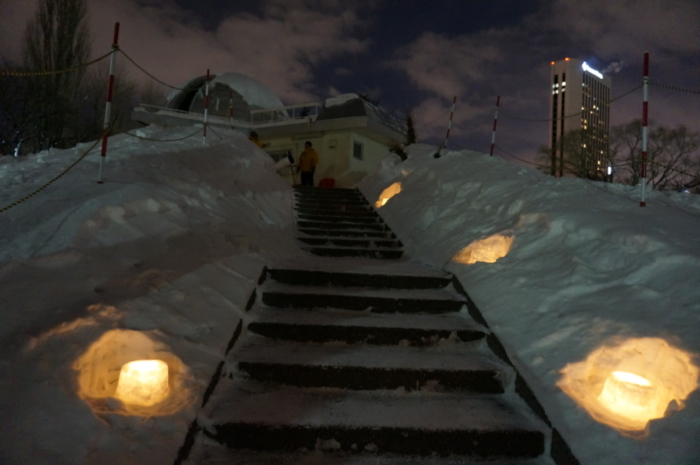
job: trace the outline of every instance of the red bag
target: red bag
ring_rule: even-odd
[[[333,188],[335,184],[335,182],[334,178],[324,178],[319,181],[318,187],[323,188]]]

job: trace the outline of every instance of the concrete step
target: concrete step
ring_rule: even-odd
[[[303,227],[299,227],[298,232],[308,235],[316,236],[319,235],[323,236],[346,237],[373,237],[394,239],[397,237],[390,231],[378,231],[374,230],[368,231],[339,230],[323,229],[318,229]]]
[[[522,405],[506,400],[503,396],[481,395],[472,396],[453,393],[436,393],[384,391],[331,391],[266,385],[238,379],[230,380],[223,379],[209,404],[214,407],[206,409],[207,423],[215,425],[212,431],[206,431],[210,437],[235,449],[297,451],[302,448],[314,450],[319,442],[337,452],[352,453],[367,451],[382,454],[430,455],[434,453],[443,456],[451,454],[494,458],[505,457],[532,458],[540,456],[545,450],[546,426]]]
[[[466,303],[460,296],[454,295],[444,290],[404,290],[399,293],[395,292],[357,288],[326,288],[276,285],[265,283],[262,290],[262,302],[266,305],[271,307],[311,308],[332,308],[361,311],[369,309],[373,312],[382,313],[443,313],[459,311]]]
[[[261,312],[256,321],[249,323],[246,331],[270,338],[301,342],[315,342],[319,343],[338,341],[349,344],[394,345],[400,344],[421,347],[431,346],[444,343],[448,340],[472,344],[480,344],[489,330],[460,313],[449,313],[433,315],[411,314],[381,314],[342,310],[316,311],[285,308],[286,309],[266,308]]]
[[[400,259],[403,254],[403,250],[379,249],[369,249],[317,246],[315,247],[302,247],[302,249],[317,256],[332,257],[361,257],[381,259]]]
[[[346,197],[363,197],[362,193],[356,189],[314,189],[312,190],[295,190],[294,192],[296,196],[322,196],[327,197],[331,196]]]
[[[319,204],[310,206],[306,204],[297,203],[297,211],[306,210],[324,212],[352,212],[377,213],[368,205],[356,205],[334,204]]]
[[[370,208],[370,204],[365,201],[360,199],[356,200],[350,200],[340,201],[332,199],[296,199],[295,203],[297,208],[324,208],[347,207],[355,207]]]
[[[378,231],[387,231],[389,230],[387,226],[381,223],[348,223],[328,222],[297,220],[297,226],[301,228],[329,229],[334,230],[355,230]]]
[[[404,289],[431,289],[444,288],[451,283],[452,276],[446,273],[421,275],[415,275],[395,273],[391,270],[386,271],[393,274],[380,274],[370,270],[364,273],[360,271],[354,272],[348,272],[311,269],[285,268],[280,269],[268,269],[267,274],[274,280],[282,284],[310,286],[336,286]]]
[[[353,455],[339,453],[333,455],[332,450],[322,451],[323,443],[319,441],[317,450],[287,452],[289,453],[262,451],[240,450],[230,449],[221,444],[210,442],[201,442],[196,444],[192,452],[190,460],[186,461],[184,465],[228,465],[232,464],[241,465],[555,465],[554,461],[545,455],[532,459],[526,459],[520,458],[483,461],[473,457],[452,455],[447,457],[431,456],[403,456],[391,454],[385,454],[380,457],[370,452],[362,453],[358,452]]]
[[[308,187],[295,187],[295,194],[300,195],[362,195],[358,189],[354,188],[323,188],[323,189]]]
[[[334,191],[340,192],[351,191],[357,191],[357,188],[343,188],[339,187],[327,188],[322,188],[306,186],[294,186],[294,190],[297,192],[302,192],[319,190]]]
[[[334,246],[351,247],[374,248],[398,248],[403,246],[398,240],[382,239],[357,239],[345,238],[323,237],[304,237],[298,236],[297,239],[301,242],[316,246]]]
[[[473,350],[471,345],[455,343],[450,346],[424,348],[392,346],[327,344],[276,341],[253,335],[247,335],[236,349],[234,357],[237,361],[238,369],[256,381],[303,387],[323,387],[353,390],[374,390],[403,388],[409,390],[429,389],[441,392],[455,391],[494,394],[503,392],[514,381],[514,373],[510,367],[500,362],[494,356],[490,357]]]
[[[297,208],[296,210],[298,215],[315,215],[328,216],[341,217],[364,218],[378,218],[379,216],[376,211],[364,208],[357,210],[310,209],[308,208]]]
[[[301,195],[297,194],[294,198],[295,198],[297,202],[313,202],[317,201],[328,202],[333,202],[341,204],[346,203],[351,203],[360,201],[365,202],[367,201],[363,196],[358,194],[352,195]]]
[[[354,224],[372,224],[383,223],[382,218],[377,215],[369,216],[358,216],[350,215],[342,216],[321,214],[323,213],[307,214],[297,213],[297,219],[300,220],[331,223]]]

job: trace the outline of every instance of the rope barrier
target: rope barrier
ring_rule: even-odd
[[[85,68],[97,63],[110,56],[111,51],[106,54],[96,59],[89,62],[78,65],[70,68],[59,70],[37,71],[38,72],[24,71],[0,71],[0,76],[21,77],[25,77],[44,76],[61,74],[71,72],[80,69]]]
[[[211,130],[218,138],[219,136],[219,139],[223,140],[223,138],[220,134],[216,132],[212,126],[209,126],[209,130]]]
[[[579,112],[561,117],[553,119],[549,118],[550,119],[532,119],[520,117],[509,113],[501,109],[500,112],[502,114],[513,119],[530,122],[550,122],[562,120],[567,119],[573,117],[580,116],[583,112]]]
[[[498,145],[494,145],[498,150],[511,157],[518,160],[538,167],[545,168],[550,168],[546,165],[543,165],[526,160],[516,156],[505,150]]]
[[[187,139],[196,135],[204,129],[200,128],[195,132],[185,137],[174,139],[157,139],[140,136],[126,132],[123,134],[136,138],[144,140],[152,141],[157,142],[170,142],[181,141]]]
[[[666,89],[679,91],[683,92],[696,94],[700,94],[700,91],[696,90],[688,89],[670,85],[650,81],[649,83],[654,86],[664,88]]]
[[[168,84],[162,81],[151,74],[142,67],[131,58],[127,53],[122,50],[124,49],[118,48],[119,52],[123,54],[128,61],[130,62],[145,74],[150,77],[157,82],[165,86],[175,90],[183,90],[183,89]]]
[[[644,86],[641,84],[620,95],[612,99],[611,99],[609,103],[615,102],[615,101],[627,96],[628,95],[642,88]]]
[[[99,138],[88,150],[84,152],[81,156],[65,169],[58,175],[31,193],[24,197],[0,209],[0,213],[3,213],[8,210],[28,200],[48,187],[66,174],[74,167],[86,157],[94,148],[96,148],[101,141]]]

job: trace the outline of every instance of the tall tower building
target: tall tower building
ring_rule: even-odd
[[[566,134],[574,130],[581,130],[581,154],[593,163],[593,172],[602,178],[608,168],[605,162],[609,147],[611,78],[590,67],[585,61],[569,58],[551,64],[551,85],[550,116],[552,120],[549,130],[549,138],[551,151],[551,175],[563,176],[563,139]]]

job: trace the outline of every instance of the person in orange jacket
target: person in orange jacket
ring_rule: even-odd
[[[314,184],[313,177],[315,169],[318,164],[318,154],[312,147],[312,143],[309,141],[305,141],[305,150],[300,154],[298,162],[298,167],[301,174],[301,180],[302,186],[309,186],[313,187]]]
[[[249,140],[259,147],[260,148],[262,148],[266,146],[266,144],[262,143],[259,139],[257,132],[253,131],[251,131],[249,135]]]

